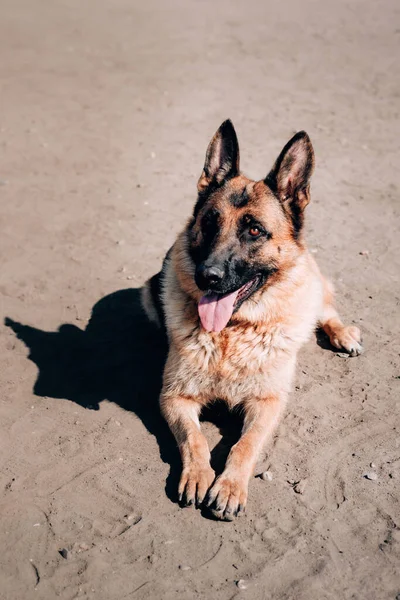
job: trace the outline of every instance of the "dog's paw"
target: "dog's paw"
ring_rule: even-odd
[[[344,350],[350,354],[350,356],[356,356],[360,355],[363,351],[361,333],[358,327],[354,326],[344,326],[337,330],[331,335],[330,340],[333,346],[341,350]]]
[[[247,491],[248,487],[247,482],[238,476],[233,476],[224,473],[218,477],[214,484],[207,494],[206,504],[216,518],[223,520],[231,521],[241,513],[244,513],[247,500]]]
[[[215,478],[215,474],[210,465],[206,464],[198,465],[200,464],[193,463],[188,467],[184,468],[182,472],[179,484],[178,493],[179,501],[185,506],[189,506],[195,504],[200,505],[203,501],[209,489]]]

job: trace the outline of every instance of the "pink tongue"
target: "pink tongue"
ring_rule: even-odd
[[[208,294],[203,296],[199,301],[198,310],[202,325],[208,331],[220,332],[226,326],[232,315],[235,301],[240,290],[221,296],[214,294]]]

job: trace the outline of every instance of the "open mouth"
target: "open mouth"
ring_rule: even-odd
[[[261,278],[259,275],[238,289],[232,292],[226,294],[208,293],[201,298],[198,305],[198,311],[202,325],[206,331],[220,332],[225,328],[231,318],[234,311],[238,309],[241,304],[250,297],[250,295],[258,288]]]

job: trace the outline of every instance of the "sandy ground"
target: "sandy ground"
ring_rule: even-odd
[[[0,329],[0,596],[2,600],[94,598],[100,600],[146,599],[395,600],[400,594],[399,296],[400,248],[399,221],[399,3],[393,0],[255,2],[131,0],[2,0],[0,24],[0,308],[7,325]],[[253,177],[264,177],[282,146],[295,130],[307,129],[318,156],[308,220],[309,241],[324,272],[335,280],[341,312],[347,321],[363,329],[366,353],[358,359],[344,358],[312,340],[300,354],[296,388],[272,448],[260,457],[258,472],[270,467],[273,481],[252,480],[247,515],[233,524],[211,521],[197,509],[182,509],[175,503],[179,463],[175,445],[158,414],[157,400],[164,349],[158,336],[147,326],[138,304],[138,287],[154,272],[191,210],[207,143],[219,124],[229,116],[235,123],[241,144],[243,170]],[[232,419],[218,410],[222,434],[211,422],[203,425],[211,445],[227,446]],[[290,482],[307,480],[303,494],[296,494]],[[366,480],[365,473],[376,473],[377,480]]]

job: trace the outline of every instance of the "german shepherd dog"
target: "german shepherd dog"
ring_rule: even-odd
[[[259,181],[250,180],[240,172],[238,140],[232,122],[228,120],[221,125],[208,146],[203,170],[198,183],[198,197],[193,214],[165,258],[161,272],[148,281],[142,291],[142,301],[148,317],[166,330],[169,346],[160,401],[161,410],[179,446],[183,466],[178,491],[180,501],[187,505],[205,503],[217,518],[231,520],[245,509],[249,482],[259,453],[276,429],[291,389],[298,351],[318,325],[325,331],[334,347],[355,356],[362,352],[360,331],[356,326],[343,326],[333,302],[333,287],[321,274],[303,239],[304,210],[310,199],[310,179],[314,166],[314,152],[309,136],[302,130],[286,144],[267,177]],[[231,449],[223,472],[217,479],[210,465],[210,450],[200,427],[199,417],[201,409],[216,399],[222,399],[231,408],[240,406],[245,417],[240,440]]]

